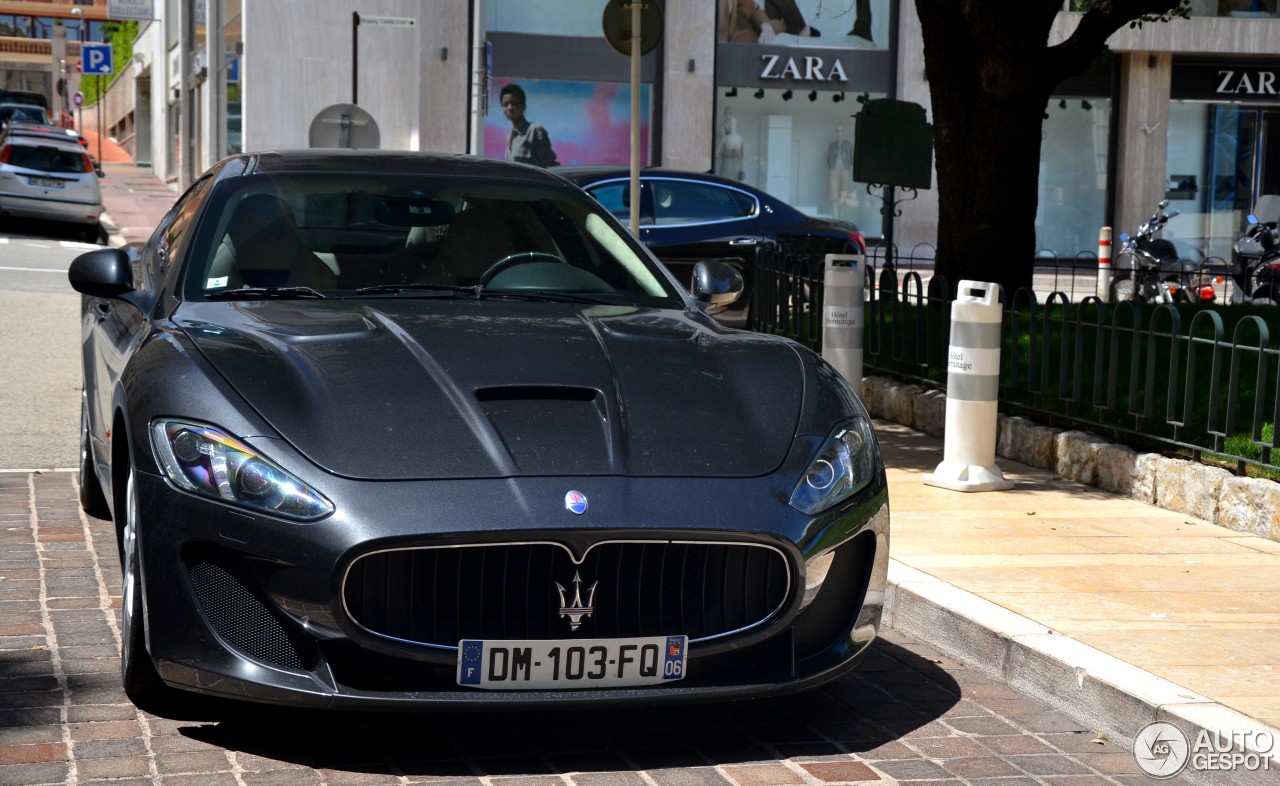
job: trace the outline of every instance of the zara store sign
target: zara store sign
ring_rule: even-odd
[[[791,79],[809,81],[833,81],[844,82],[848,80],[842,63],[839,58],[832,58],[829,66],[823,57],[811,55],[798,57],[778,54],[765,54],[760,56],[762,67],[759,74],[761,79]]]
[[[1276,95],[1280,93],[1277,89],[1276,71],[1271,71],[1244,69],[1222,69],[1218,71],[1219,81],[1216,91],[1219,95],[1235,95],[1239,94],[1256,95]]]

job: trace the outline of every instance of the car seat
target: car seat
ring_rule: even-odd
[[[234,281],[253,287],[305,286],[320,289],[336,289],[337,278],[333,270],[309,249],[297,226],[292,209],[284,200],[274,195],[265,193],[247,196],[237,205],[227,226],[224,248],[229,246],[234,261],[230,269],[234,280],[227,283],[235,287]],[[215,269],[226,263],[215,260]]]

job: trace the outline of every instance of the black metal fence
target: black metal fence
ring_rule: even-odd
[[[1036,258],[1033,289],[1004,295],[999,405],[1004,412],[1024,414],[1051,425],[1089,430],[1122,443],[1159,452],[1182,452],[1222,462],[1244,475],[1249,466],[1280,471],[1276,425],[1280,420],[1280,308],[1275,305],[1231,305],[1233,283],[1222,260],[1206,260],[1196,281],[1213,285],[1219,296],[1211,304],[1111,304],[1099,296],[1097,256],[1083,254],[1063,260],[1044,254]],[[945,391],[952,289],[943,277],[933,275],[933,248],[921,246],[885,265],[883,248],[867,258],[864,323],[864,373],[890,376]],[[823,328],[823,258],[818,255],[776,255],[759,259],[751,312],[752,329],[788,336],[820,352]]]

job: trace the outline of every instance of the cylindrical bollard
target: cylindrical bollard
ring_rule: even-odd
[[[948,373],[944,441],[944,459],[933,472],[924,476],[924,484],[960,491],[970,492],[1009,489],[1015,484],[1005,479],[994,458],[997,435],[997,407],[1002,308],[996,284],[961,280],[958,295],[952,306],[951,331],[948,353]]]
[[[1112,279],[1112,255],[1111,242],[1112,228],[1108,226],[1100,227],[1098,250],[1098,272],[1096,288],[1096,295],[1105,302],[1110,302],[1110,291]]]
[[[865,260],[862,255],[826,254],[825,259],[824,282],[824,310],[822,356],[837,369],[860,397],[862,393],[863,363],[864,293]]]

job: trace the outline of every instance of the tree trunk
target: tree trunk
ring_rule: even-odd
[[[1049,47],[1049,34],[1062,7],[1062,0],[914,0],[922,29],[926,73],[932,101],[939,210],[935,272],[945,277],[953,294],[961,278],[1000,283],[1007,303],[1019,289],[1032,287],[1041,141],[1046,107],[1051,93],[1062,80],[1083,71],[1105,48],[1108,36],[1131,21],[1189,15],[1189,0],[1112,0],[1091,3],[1067,40]]]

